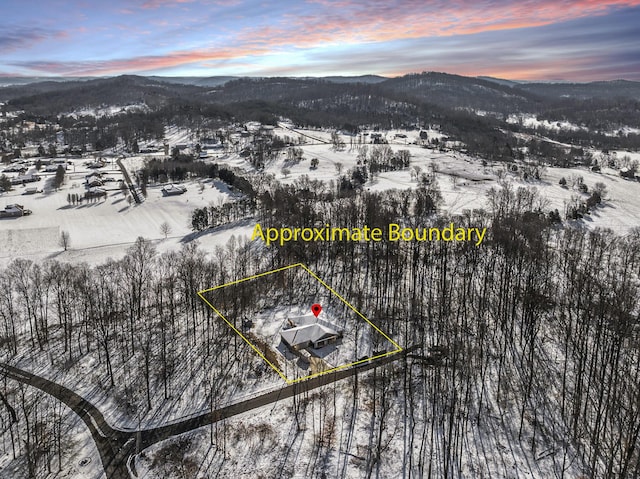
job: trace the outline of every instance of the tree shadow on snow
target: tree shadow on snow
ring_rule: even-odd
[[[248,226],[256,220],[249,218],[246,219],[240,220],[230,223],[222,225],[215,227],[211,227],[206,229],[202,231],[198,231],[190,233],[184,236],[180,241],[182,243],[187,243],[197,239],[204,236],[221,232],[234,228],[239,227]]]

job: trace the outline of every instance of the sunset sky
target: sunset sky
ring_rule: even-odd
[[[510,79],[587,81],[619,79],[640,80],[640,0],[546,0],[540,1],[394,0],[288,0],[276,1],[150,0],[64,1],[1,0],[0,76],[95,76],[129,74],[184,76],[244,75],[251,76],[313,76],[374,74],[394,76],[412,72],[441,71],[471,76],[486,75]]]

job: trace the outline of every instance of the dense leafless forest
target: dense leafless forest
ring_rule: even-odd
[[[490,211],[473,211],[454,220],[465,225],[490,227],[490,236],[481,247],[450,242],[343,242],[265,247],[259,243],[233,241],[206,257],[194,241],[175,253],[157,254],[152,243],[140,238],[123,259],[96,266],[16,260],[0,273],[0,336],[2,360],[43,371],[72,386],[90,389],[94,397],[113,397],[114,420],[126,424],[153,423],[156,414],[176,415],[171,400],[192,401],[194,409],[210,408],[252,387],[269,384],[271,371],[215,315],[197,296],[197,290],[302,261],[405,347],[417,347],[400,362],[350,379],[347,386],[293,399],[285,429],[302,430],[309,421],[322,423],[312,440],[314,455],[304,459],[307,477],[340,476],[348,466],[347,454],[331,461],[333,451],[349,450],[356,426],[356,411],[368,418],[367,446],[357,455],[364,477],[377,477],[386,463],[412,477],[491,477],[493,471],[510,476],[509,448],[516,448],[548,477],[637,477],[640,473],[640,354],[638,308],[640,261],[640,231],[621,238],[606,230],[589,230],[552,224],[537,208],[540,201],[533,191],[504,185],[491,191]],[[303,189],[280,187],[272,204],[260,201],[256,221],[285,225],[294,216],[297,224],[383,225],[400,221],[409,226],[435,220],[429,205],[435,190],[359,194],[344,198],[326,197],[320,187]],[[64,438],[69,419],[64,406],[5,377],[0,386],[1,451],[23,459],[28,477],[41,477],[60,468],[71,442]],[[206,431],[222,462],[234,435],[231,425]],[[181,454],[167,454],[168,468],[190,477]],[[364,410],[357,398],[367,398]],[[304,298],[304,290],[290,293]]]

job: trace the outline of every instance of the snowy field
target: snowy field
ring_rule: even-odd
[[[504,163],[496,163],[483,166],[480,160],[458,152],[445,152],[412,144],[418,141],[417,132],[405,132],[408,138],[399,144],[392,134],[388,133],[391,148],[395,151],[405,149],[411,152],[411,164],[409,169],[380,173],[363,187],[371,191],[416,188],[418,181],[411,171],[418,168],[420,173],[434,172],[445,203],[441,207],[444,213],[458,214],[466,210],[488,208],[487,193],[490,188],[497,186],[500,176],[512,183],[514,187],[535,187],[547,202],[546,210],[558,209],[562,217],[567,202],[575,194],[586,200],[590,194],[581,193],[569,186],[563,189],[558,183],[563,176],[568,182],[572,176],[582,176],[590,192],[596,182],[604,183],[608,192],[603,203],[583,219],[584,226],[590,228],[609,228],[619,234],[627,234],[629,229],[640,226],[640,182],[623,179],[615,169],[606,168],[596,174],[585,167],[567,168],[545,167],[540,180],[522,180],[518,174],[506,171]],[[340,176],[336,169],[336,164],[342,164],[341,173],[356,166],[358,152],[355,146],[350,151],[348,137],[343,137],[347,147],[342,151],[334,151],[329,144],[300,145],[304,152],[304,160],[296,164],[289,163],[284,152],[281,159],[267,165],[266,170],[284,183],[292,183],[305,174],[311,179],[336,182]],[[329,132],[315,131],[303,131],[307,135],[330,141]],[[611,153],[620,158],[626,155],[632,160],[640,160],[640,153],[619,151]],[[310,166],[310,158],[319,158],[318,168],[313,170]],[[293,134],[289,130],[276,131],[277,134]],[[290,170],[287,174],[282,173],[283,168]],[[367,144],[369,149],[377,145]],[[242,166],[236,161],[233,166]],[[594,151],[594,157],[601,153]]]
[[[138,236],[153,240],[159,251],[175,249],[193,237],[189,218],[193,209],[234,200],[224,183],[207,180],[201,183],[194,181],[186,181],[187,192],[181,196],[162,197],[161,185],[150,185],[145,203],[129,205],[115,182],[106,184],[107,199],[75,206],[67,203],[67,196],[74,193],[83,194],[85,176],[93,171],[84,167],[81,160],[73,160],[64,185],[58,192],[46,188],[53,173],[45,173],[37,186],[45,192],[24,196],[25,187],[17,186],[14,191],[0,194],[0,208],[13,203],[21,204],[33,211],[32,215],[16,219],[0,219],[0,265],[5,265],[15,257],[42,260],[48,258],[74,262],[83,261],[96,265],[110,257],[117,260]],[[589,195],[558,184],[561,178],[569,180],[573,176],[581,176],[590,190],[596,182],[603,182],[607,190],[604,202],[580,222],[587,228],[605,227],[623,235],[640,224],[640,183],[621,178],[616,170],[605,168],[597,173],[584,168],[545,168],[540,180],[523,180],[515,173],[505,171],[504,163],[483,166],[480,160],[455,152],[445,152],[412,144],[418,141],[417,132],[404,132],[405,138],[395,138],[396,132],[386,132],[393,151],[410,150],[411,162],[409,169],[380,173],[363,186],[370,191],[416,188],[420,174],[434,174],[444,200],[441,210],[445,213],[458,214],[467,210],[487,208],[487,191],[502,177],[516,187],[535,187],[546,201],[546,210],[558,209],[562,217],[566,203],[576,194],[585,200]],[[340,175],[357,165],[357,146],[349,146],[350,137],[343,136],[346,146],[343,151],[335,151],[329,143],[330,135],[327,131],[301,130],[303,160],[297,163],[288,161],[284,150],[279,158],[267,164],[264,172],[256,172],[247,160],[234,153],[225,153],[206,159],[228,167],[240,169],[253,178],[271,176],[284,183],[292,183],[304,176],[325,182],[328,186],[336,183]],[[245,221],[198,235],[198,240],[205,251],[224,244],[232,236],[250,237],[253,223]],[[171,142],[188,142],[191,137],[187,129],[169,128],[166,134]],[[131,175],[144,164],[145,156],[126,158],[125,164]],[[122,175],[112,161],[103,170],[106,176],[119,180]],[[64,253],[58,243],[61,230],[69,232],[70,248]],[[275,134],[294,138],[297,133],[283,128],[275,128]],[[639,153],[617,152],[619,158],[628,154],[632,160],[640,159]],[[168,224],[170,231],[166,239],[160,228],[163,223]],[[318,158],[316,170],[310,167],[310,158]]]
[[[116,259],[122,256],[127,248],[140,236],[154,241],[159,251],[176,248],[184,241],[191,238],[190,214],[193,209],[230,201],[232,197],[225,184],[218,181],[189,181],[184,183],[187,193],[177,196],[163,196],[161,191],[162,185],[149,185],[147,199],[141,204],[129,204],[115,182],[106,183],[107,198],[92,202],[85,201],[80,205],[70,205],[67,200],[68,194],[84,195],[84,177],[92,172],[78,164],[75,169],[67,172],[66,182],[59,191],[47,190],[45,185],[44,192],[24,196],[25,187],[19,186],[0,196],[0,208],[16,202],[33,211],[31,215],[13,219],[0,219],[0,264],[5,265],[13,259],[19,257],[35,260],[50,258],[73,262],[85,261],[91,264],[98,264],[110,257]],[[230,228],[223,228],[217,235],[203,235],[198,238],[204,246],[212,248],[216,245],[224,245],[232,235],[245,234],[251,230],[251,226],[236,225]],[[70,239],[69,251],[63,252],[59,244],[60,231],[68,231]],[[118,180],[122,177],[120,172],[109,167],[99,170]],[[166,239],[160,228],[163,223],[168,224],[170,231]],[[142,165],[143,157],[127,161],[129,165]],[[40,188],[48,182],[48,177],[44,177],[38,184]]]

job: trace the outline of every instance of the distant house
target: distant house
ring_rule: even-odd
[[[103,186],[103,181],[100,175],[91,175],[87,177],[86,181],[86,185],[91,188],[92,187],[96,187]]]
[[[155,153],[159,152],[159,148],[156,145],[150,144],[146,146],[141,148],[139,151],[141,153]]]
[[[370,137],[373,144],[385,144],[387,143],[385,139],[381,136],[383,135],[379,133],[371,133]]]
[[[31,214],[31,210],[25,209],[23,205],[16,204],[12,204],[6,206],[4,210],[0,210],[0,218],[15,218],[20,217]]]
[[[106,162],[104,160],[100,159],[97,160],[92,162],[90,162],[87,164],[87,168],[94,169],[102,168],[106,166]]]
[[[188,190],[183,185],[169,184],[170,185],[165,185],[161,190],[164,196],[169,196],[180,195],[186,192]]]
[[[200,140],[201,147],[202,149],[206,149],[215,148],[219,146],[219,142],[216,138],[206,137],[202,137]]]
[[[36,182],[40,180],[40,176],[39,176],[35,174],[28,174],[26,175],[22,175],[15,177],[11,179],[11,183],[12,185],[16,185],[33,182]]]
[[[107,196],[107,191],[104,189],[97,187],[90,187],[85,193],[85,198],[99,198],[103,197],[106,198]]]
[[[23,173],[27,171],[27,167],[18,163],[17,163],[8,167],[3,170],[4,173],[11,172],[16,172]]]
[[[44,168],[44,172],[56,172],[58,168],[58,166],[63,166],[63,167],[66,171],[66,165],[56,164],[53,164],[49,165]]]
[[[82,155],[82,149],[79,147],[73,147],[69,149],[69,154],[72,156],[77,157]]]
[[[336,341],[340,337],[340,333],[328,326],[318,323],[313,323],[281,330],[281,339],[291,349],[297,351],[311,347],[318,349]]]

